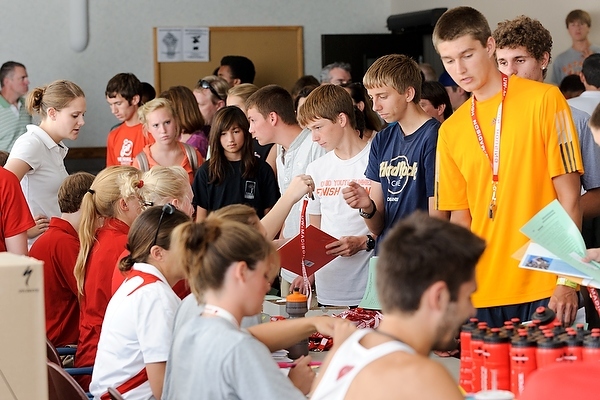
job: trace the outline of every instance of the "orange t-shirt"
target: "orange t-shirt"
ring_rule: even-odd
[[[141,152],[145,145],[154,143],[154,138],[150,135],[144,135],[141,123],[131,126],[123,123],[111,131],[108,136],[107,143],[107,151],[106,166],[121,165],[132,166],[135,155]]]
[[[188,173],[190,184],[193,183],[195,170],[194,171],[185,151],[183,143],[178,143],[180,148],[184,155],[183,159],[180,165]],[[143,147],[141,152],[145,153],[148,161],[148,167],[151,168],[154,166],[159,165],[152,157],[150,148],[151,144],[149,144]],[[193,148],[196,153],[198,162],[197,168],[201,166],[204,161],[204,159],[197,149]],[[139,163],[135,157],[132,165],[137,168],[141,168],[140,167]]]

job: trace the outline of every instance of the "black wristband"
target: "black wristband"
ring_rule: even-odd
[[[361,209],[359,209],[359,215],[365,219],[371,219],[375,214],[377,210],[376,206],[373,200],[371,198],[371,203],[373,207],[373,209],[371,213],[367,213],[365,212]]]

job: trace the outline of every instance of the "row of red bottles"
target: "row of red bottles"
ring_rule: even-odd
[[[510,390],[517,398],[523,390],[528,376],[537,369],[560,362],[569,363],[584,361],[600,361],[600,329],[594,329],[590,332],[584,330],[582,326],[564,329],[555,318],[553,311],[540,306],[534,314],[530,325],[520,327],[520,322],[517,318],[506,322],[504,327],[489,329],[486,323],[473,318],[461,329],[461,358],[459,384],[467,393],[475,393],[482,390]]]

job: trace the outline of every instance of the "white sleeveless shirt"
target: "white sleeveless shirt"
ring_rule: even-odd
[[[341,345],[332,359],[315,391],[311,397],[311,400],[343,400],[352,382],[358,373],[367,365],[376,360],[393,352],[402,351],[413,355],[415,352],[411,347],[397,340],[393,340],[367,349],[358,342],[367,334],[375,331],[371,329],[359,329],[354,333]]]

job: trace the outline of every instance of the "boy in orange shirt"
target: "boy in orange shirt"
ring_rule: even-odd
[[[142,86],[140,81],[134,74],[128,73],[119,73],[109,80],[105,93],[107,101],[113,114],[122,123],[109,132],[107,143],[107,151],[106,166],[121,165],[126,165],[131,166],[136,155],[141,152],[145,145],[154,142],[150,135],[146,136],[143,134],[142,125],[139,120],[137,111],[140,105]]]

